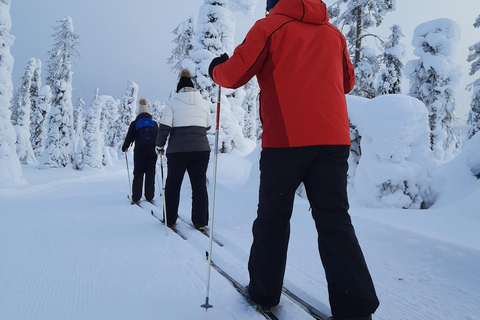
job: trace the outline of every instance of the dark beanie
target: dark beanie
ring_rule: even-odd
[[[272,9],[278,2],[280,0],[267,0],[266,10],[268,11]]]
[[[195,88],[194,87],[193,83],[191,80],[191,75],[189,70],[187,69],[183,69],[180,75],[180,79],[177,86],[177,94],[182,88],[187,87]]]

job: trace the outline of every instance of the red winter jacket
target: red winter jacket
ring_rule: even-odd
[[[213,69],[213,80],[222,87],[237,88],[243,85],[256,75],[261,89],[260,100],[260,114],[263,125],[262,146],[276,148],[321,145],[351,145],[345,94],[352,90],[355,82],[354,71],[347,52],[345,38],[338,29],[328,22],[327,6],[320,0],[280,0],[269,15],[265,18],[258,20],[248,33],[243,43],[236,48],[231,58]]]

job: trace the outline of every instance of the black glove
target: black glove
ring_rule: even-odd
[[[213,70],[216,66],[221,64],[225,62],[230,58],[226,52],[219,57],[214,58],[211,62],[209,66],[209,70],[208,71],[211,78],[213,79]]]
[[[124,146],[122,146],[122,152],[125,152],[129,149]]]

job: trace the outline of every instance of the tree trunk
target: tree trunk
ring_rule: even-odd
[[[359,6],[357,9],[357,14],[356,33],[355,50],[354,65],[353,63],[354,68],[356,68],[360,60],[361,39],[362,25],[362,8]]]

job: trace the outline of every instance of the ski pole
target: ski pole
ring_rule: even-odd
[[[157,184],[159,187],[160,188],[160,183],[158,176],[158,171],[156,171],[156,176]],[[162,192],[161,188],[159,192],[160,197],[163,197],[163,190]]]
[[[163,203],[163,212],[165,228],[166,235],[168,236],[168,228],[167,217],[166,208],[165,189],[163,163],[163,156],[161,153],[160,158],[161,171],[162,185],[162,189],[163,197],[162,195]]]
[[[131,195],[130,197],[132,189],[130,177],[128,161],[127,154],[127,152],[125,152],[125,156],[127,169],[127,173],[129,182],[129,197],[131,201],[133,201]]]
[[[217,106],[216,123],[215,140],[214,163],[213,173],[212,196],[211,207],[210,214],[211,212],[210,222],[209,229],[210,227],[209,251],[207,254],[207,279],[206,296],[205,303],[200,306],[204,308],[208,311],[208,308],[212,308],[213,306],[209,304],[210,275],[211,271],[212,246],[213,238],[214,216],[215,199],[216,183],[217,165],[218,151],[219,129],[220,114],[221,94],[221,86],[219,85],[218,91]]]

